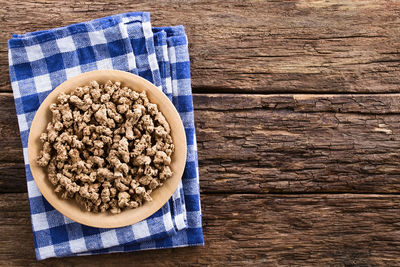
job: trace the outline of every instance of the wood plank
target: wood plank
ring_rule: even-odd
[[[400,188],[399,163],[400,150],[399,141],[399,105],[394,103],[399,101],[400,95],[383,96],[367,95],[271,95],[267,96],[251,95],[196,95],[195,100],[200,168],[203,190],[233,192],[398,192]]]
[[[25,192],[27,191],[25,170],[23,162],[0,162],[0,193],[11,192]]]
[[[204,264],[221,265],[284,265],[319,266],[323,265],[350,266],[394,266],[400,264],[400,235],[399,231],[400,217],[400,195],[354,195],[350,194],[330,195],[262,195],[244,194],[202,195],[205,241],[206,247],[173,249],[108,255],[51,259],[36,263],[34,256],[31,228],[26,194],[0,194],[0,231],[8,234],[0,235],[0,265],[7,266],[13,265],[26,266],[40,265],[45,266],[86,266],[90,265],[103,266],[122,266],[137,263],[154,266],[176,266],[177,261],[181,265],[199,266]]]
[[[216,95],[194,95],[194,101],[202,192],[346,192],[397,193],[400,189],[399,161],[400,153],[400,94],[383,95],[228,95],[214,94]],[[0,147],[6,148],[0,151],[0,192],[25,192],[23,160],[12,96],[8,93],[2,93],[0,97],[0,119]]]
[[[12,33],[20,33],[57,27],[122,12],[146,10],[151,12],[153,25],[158,26],[183,24],[188,32],[192,63],[193,85],[196,92],[225,92],[229,91],[250,92],[399,92],[398,78],[400,67],[399,2],[389,1],[358,0],[354,1],[293,1],[223,1],[171,1],[138,1],[116,0],[111,4],[107,1],[86,2],[82,0],[72,1],[28,0],[17,2],[1,0],[0,16],[2,23],[0,31],[0,91],[10,91],[7,62],[7,41]]]
[[[0,162],[9,162],[18,163],[23,162],[22,146],[20,137],[19,130],[13,96],[9,93],[0,93],[0,146],[1,150],[0,155]],[[3,170],[4,166],[0,166],[0,172]],[[3,177],[2,174],[0,177]]]

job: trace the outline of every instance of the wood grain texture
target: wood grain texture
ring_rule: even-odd
[[[99,266],[126,266],[135,263],[146,266],[179,266],[223,265],[229,262],[231,266],[249,265],[254,266],[291,266],[295,265],[308,266],[394,266],[399,264],[400,250],[400,195],[354,195],[350,194],[330,195],[264,195],[244,194],[202,195],[202,202],[206,247],[172,249],[121,254],[53,259],[35,262],[27,198],[27,194],[0,194],[0,232],[5,234],[0,235],[0,265],[5,266],[15,265],[22,266],[90,266],[95,263]]]
[[[117,0],[75,1],[27,0],[17,2],[0,0],[0,185],[0,266],[123,266],[127,265],[170,266],[230,265],[235,266],[294,266],[400,266],[400,177],[399,172],[400,140],[400,87],[398,82],[400,71],[400,3],[396,1],[357,0],[353,1],[295,1],[234,1],[137,1]],[[119,254],[53,259],[37,262],[34,253],[21,145],[8,73],[7,42],[12,33],[21,33],[52,28],[128,11],[151,11],[153,26],[184,24],[188,34],[194,95],[194,99],[206,246]],[[234,95],[222,93],[247,93]]]
[[[15,2],[1,0],[0,20],[2,26],[0,30],[0,91],[10,91],[7,62],[7,41],[13,33],[21,33],[57,27],[122,12],[133,11],[151,11],[153,25],[158,26],[182,24],[186,27],[189,39],[192,64],[193,85],[196,92],[307,92],[399,92],[398,78],[400,69],[400,3],[396,1],[375,1],[371,0],[341,1],[256,1],[191,1],[136,1],[116,0],[111,4],[107,1],[52,1],[48,0]]]
[[[202,192],[214,193],[231,192],[263,193],[268,192],[295,192],[299,193],[318,192],[397,193],[400,189],[399,161],[400,153],[400,94],[382,95],[225,95],[221,94],[207,95],[195,94],[194,100],[199,156],[201,187]],[[10,93],[2,93],[0,97],[0,125],[1,133],[0,146],[8,148],[0,151],[0,192],[26,192],[22,154],[15,113]]]

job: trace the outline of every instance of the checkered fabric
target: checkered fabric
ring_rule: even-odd
[[[134,251],[139,250],[203,245],[199,188],[198,164],[190,76],[190,67],[187,40],[183,26],[151,28],[149,13],[133,12],[103,18],[55,29],[19,35],[15,33],[9,41],[9,68],[23,148],[36,256],[39,260],[52,257]],[[185,128],[188,147],[187,161],[181,184],[168,202],[158,211],[147,219],[133,225],[121,228],[109,229],[94,228],[79,224],[69,219],[58,212],[43,198],[32,177],[27,156],[27,144],[30,127],[34,116],[41,103],[52,90],[67,79],[85,72],[100,69],[114,69],[126,71],[139,75],[153,83],[168,96],[178,110]]]

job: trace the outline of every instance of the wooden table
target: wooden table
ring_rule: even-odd
[[[400,264],[400,3],[395,1],[220,1],[148,2],[120,0],[110,2],[32,0],[19,2],[0,0],[0,184],[0,265],[64,265],[75,266],[172,265],[305,265],[363,266]],[[127,11],[150,11],[154,26],[182,24],[186,27],[190,44],[196,125],[198,141],[205,247],[185,248],[120,254],[52,259],[35,262],[22,152],[8,72],[7,41],[11,34],[55,27]]]

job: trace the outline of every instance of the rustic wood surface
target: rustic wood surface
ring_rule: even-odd
[[[33,0],[16,2],[0,0],[0,209],[0,266],[59,266],[168,265],[229,265],[376,266],[396,266],[400,265],[400,45],[400,2],[396,1],[172,1],[86,1],[67,1]],[[202,199],[204,218],[205,247],[186,248],[118,254],[52,259],[37,262],[34,255],[21,145],[8,73],[7,42],[11,34],[62,26],[103,16],[134,10],[150,11],[154,26],[182,24],[186,27],[190,45]]]
[[[239,266],[309,265],[362,266],[398,266],[398,248],[400,244],[399,228],[400,224],[400,199],[399,195],[319,194],[312,195],[224,194],[203,194],[202,199],[204,215],[204,229],[206,233],[206,247],[172,249],[96,256],[49,259],[37,263],[34,258],[33,243],[28,209],[27,194],[1,194],[0,199],[0,210],[2,214],[0,222],[4,235],[0,235],[0,265],[5,266],[13,265],[64,266],[131,266],[133,262],[140,266],[155,266],[166,265],[171,266],[214,265],[219,262]]]

